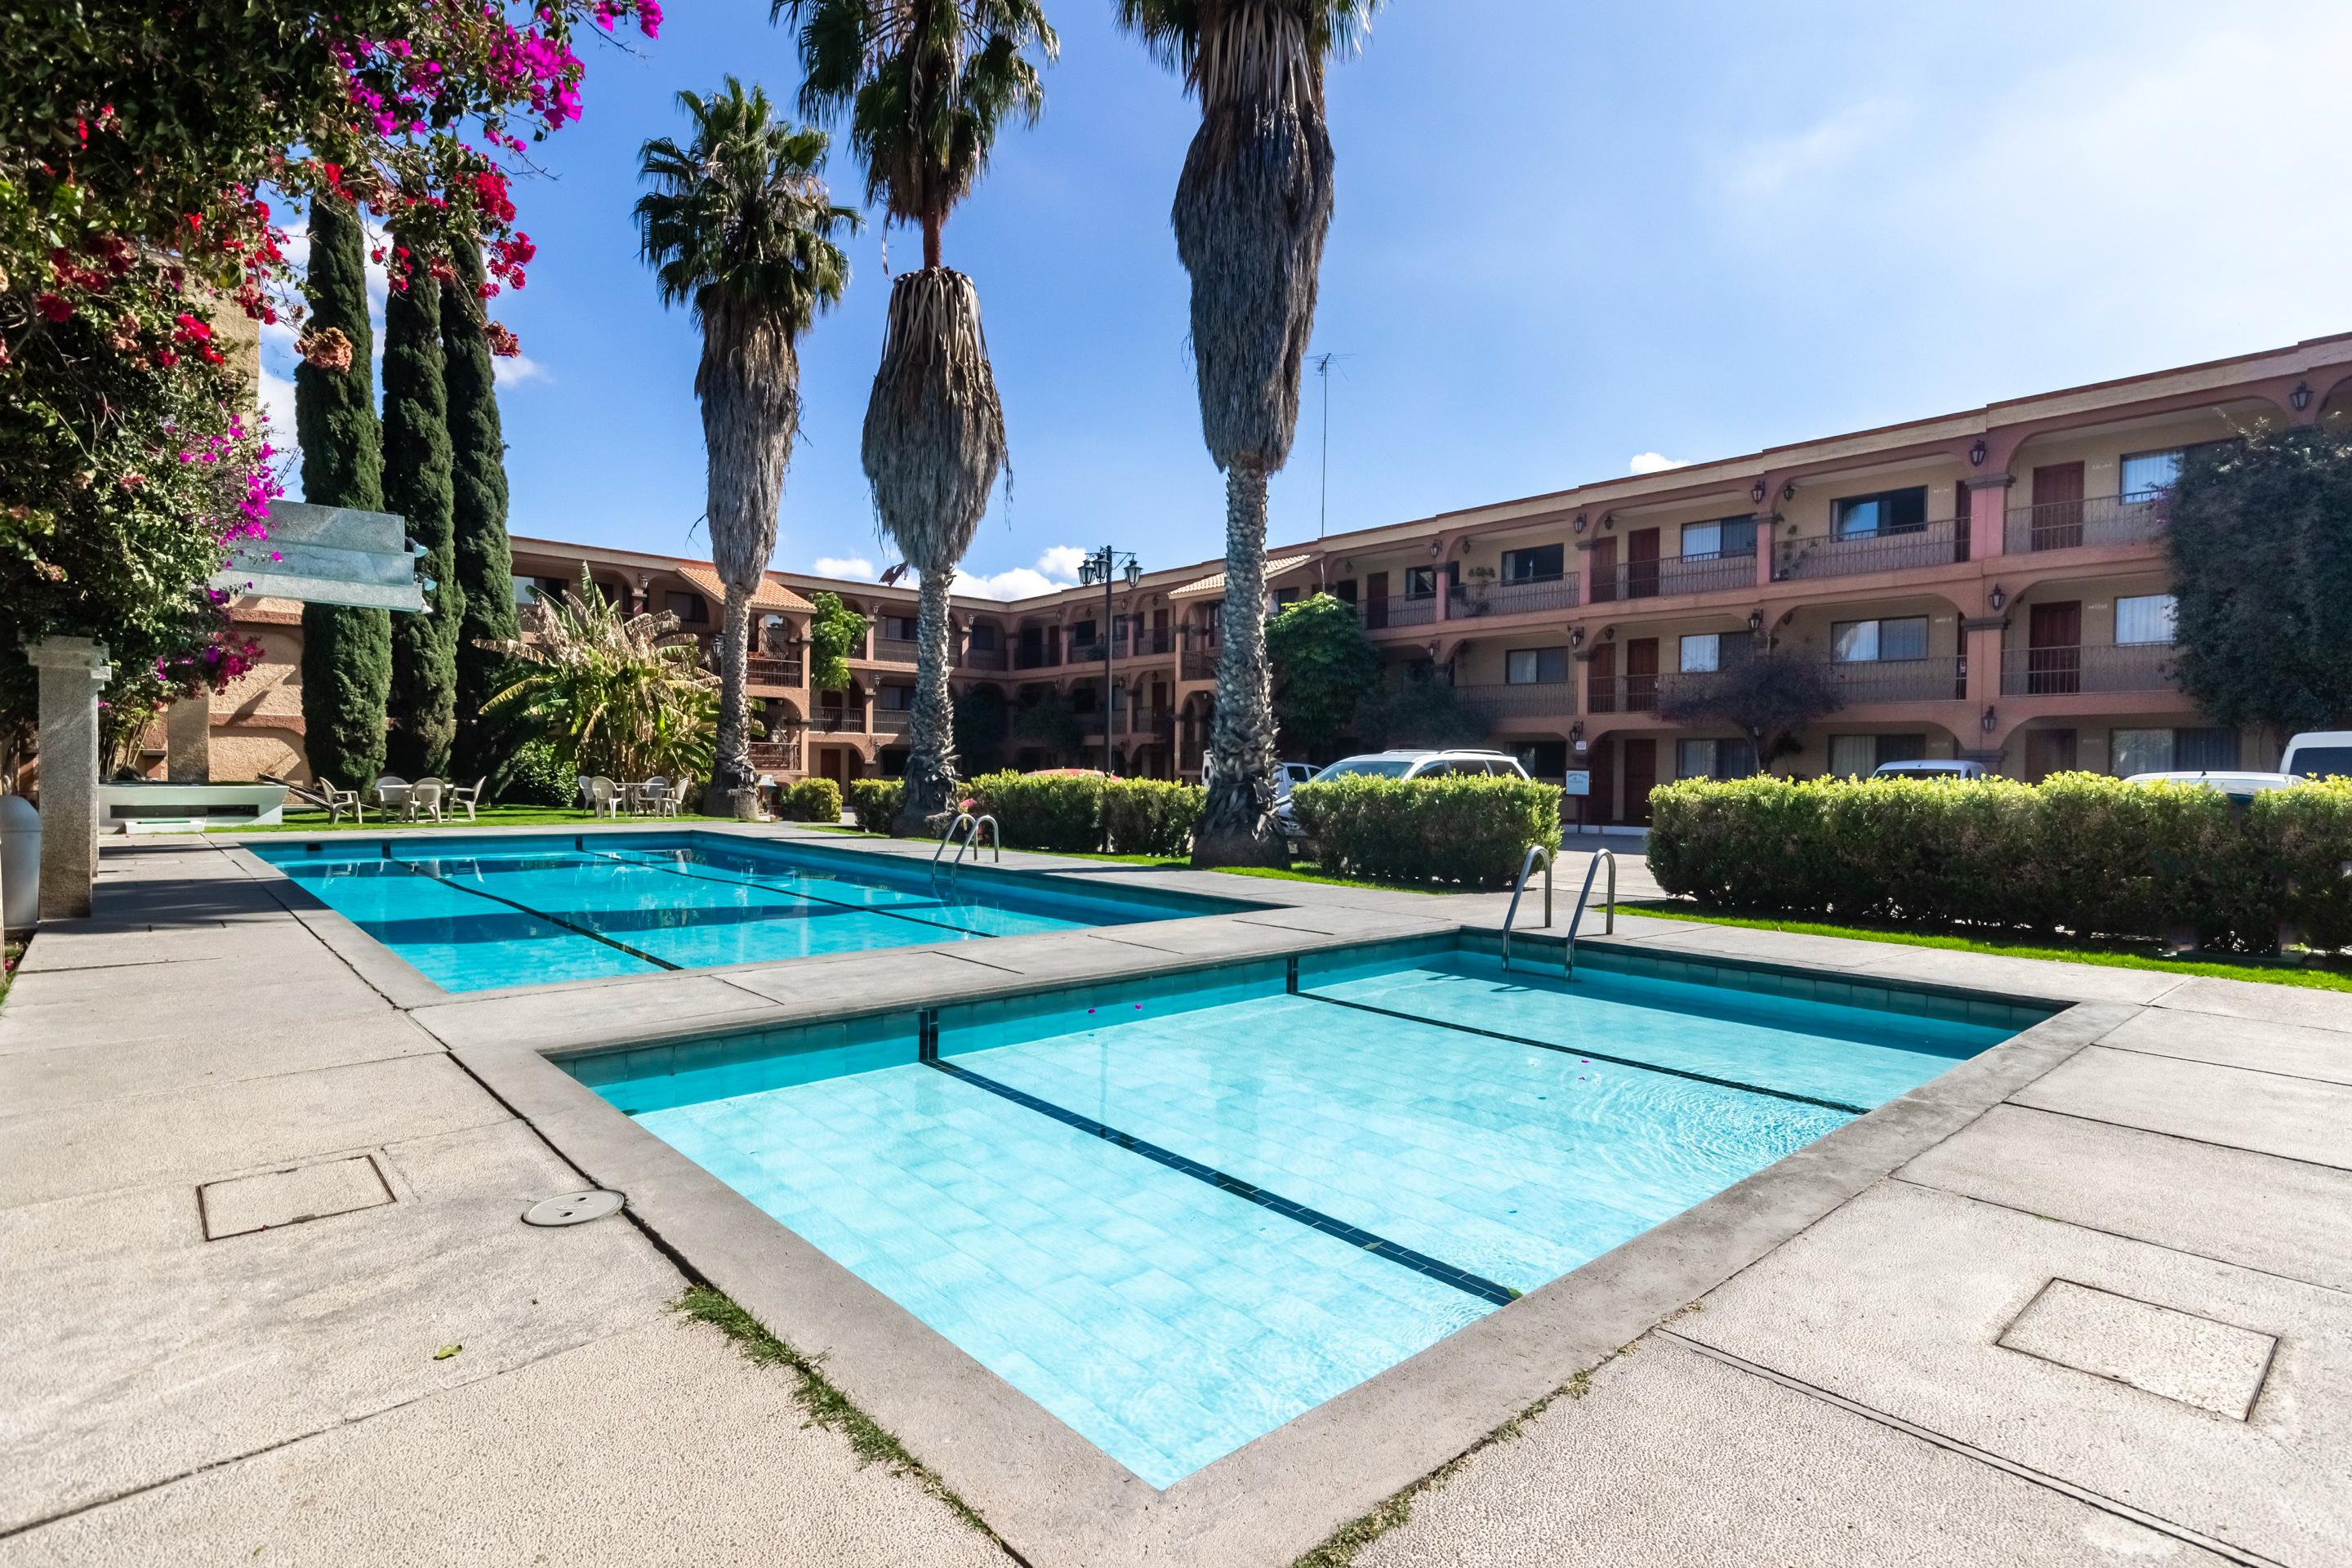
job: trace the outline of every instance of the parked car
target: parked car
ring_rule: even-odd
[[[1292,789],[1297,784],[1307,782],[1314,777],[1318,770],[1314,764],[1302,762],[1279,762],[1277,765],[1276,779],[1276,799],[1286,799]]]
[[[2280,767],[2280,773],[2306,779],[2352,775],[2352,731],[2308,731],[2296,734],[2288,742]]]
[[[2203,770],[2142,773],[2126,777],[2126,784],[2175,784],[2203,785],[2220,790],[2234,803],[2242,805],[2263,792],[2299,786],[2307,781],[2299,775],[2283,773],[2230,772]]]
[[[1923,759],[1881,763],[1874,771],[1871,777],[1952,778],[1969,780],[1981,780],[1992,776],[1980,762],[1957,759]]]
[[[1353,775],[1368,775],[1406,780],[1469,774],[1527,778],[1530,776],[1517,757],[1507,752],[1474,749],[1447,750],[1396,750],[1354,755],[1328,764],[1302,783],[1321,783]],[[1304,839],[1303,831],[1293,813],[1288,789],[1279,791],[1275,816],[1294,846]]]

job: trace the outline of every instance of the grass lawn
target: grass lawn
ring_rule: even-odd
[[[2207,976],[2305,988],[2352,991],[2352,973],[2341,968],[2256,963],[2225,957],[2168,956],[2153,944],[2059,938],[2025,939],[1986,937],[1955,930],[1791,920],[1708,911],[1690,902],[1621,902],[1620,912],[1654,918],[2050,961],[2165,972],[2188,976]]]
[[[372,808],[363,826],[346,820],[332,827],[328,813],[311,810],[287,810],[284,822],[275,826],[223,825],[206,830],[244,834],[296,833],[316,834],[331,831],[459,831],[474,828],[593,825],[615,819],[598,817],[583,809],[491,805],[479,808],[478,820],[469,823],[461,815],[441,821],[398,822],[379,816]],[[620,818],[653,826],[677,823],[732,821],[732,817],[683,816],[673,817]]]

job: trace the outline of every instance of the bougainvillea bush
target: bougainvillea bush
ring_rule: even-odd
[[[583,67],[575,38],[659,28],[656,0],[363,0],[256,5],[247,0],[85,0],[17,8],[0,36],[0,719],[23,720],[23,642],[49,633],[100,637],[128,676],[230,661],[201,586],[220,565],[224,537],[214,487],[169,482],[183,456],[220,441],[208,464],[258,483],[260,433],[237,413],[253,399],[229,374],[221,316],[234,310],[267,323],[299,314],[272,204],[332,190],[399,226],[415,270],[446,282],[453,242],[476,237],[484,254],[480,302],[523,284],[536,248],[518,223],[510,182],[533,143],[580,116]],[[304,351],[332,361],[339,345],[317,334]],[[490,339],[511,353],[513,335],[497,327]]]

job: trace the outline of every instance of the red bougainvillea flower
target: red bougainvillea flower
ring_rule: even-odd
[[[36,299],[36,307],[40,316],[52,322],[63,322],[70,319],[74,313],[72,305],[59,295],[50,292],[43,292]]]

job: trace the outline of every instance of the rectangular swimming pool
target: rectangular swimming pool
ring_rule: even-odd
[[[2048,1009],[1879,990],[1880,1007],[1801,998],[1797,983],[1759,976],[1749,988],[1657,978],[1596,952],[1570,980],[1512,971],[1449,937],[1174,976],[570,1058],[559,1064],[646,1128],[873,1285],[1155,1488],[1172,1482],[2040,1020]]]
[[[688,831],[454,839],[446,837],[347,838],[247,847],[439,985],[453,992],[724,965],[1219,913],[1255,905],[1125,887],[1097,891],[968,865],[950,874],[894,857]]]

